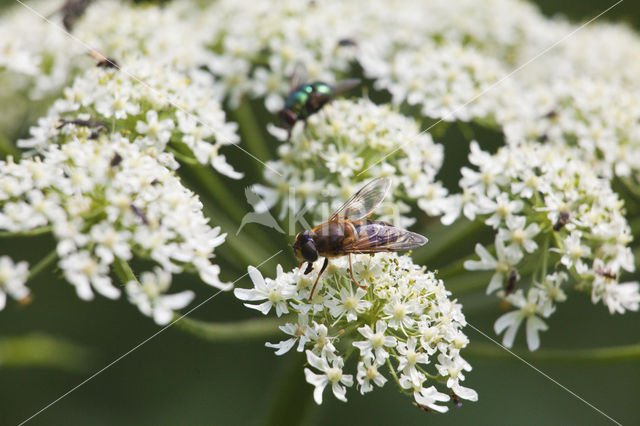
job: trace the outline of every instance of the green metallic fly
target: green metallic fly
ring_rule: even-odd
[[[297,121],[306,119],[313,114],[319,111],[322,107],[336,96],[349,90],[360,84],[360,79],[347,79],[331,85],[323,82],[316,82],[303,84],[299,85],[294,83],[292,85],[293,89],[288,96],[285,102],[284,108],[277,112],[278,120],[281,126],[290,132]],[[293,80],[297,80],[295,74]]]

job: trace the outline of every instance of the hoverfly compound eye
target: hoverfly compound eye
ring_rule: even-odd
[[[310,261],[308,262],[313,262],[318,259],[318,254],[317,250],[313,241],[310,240],[303,244],[301,249],[301,253],[305,260]]]

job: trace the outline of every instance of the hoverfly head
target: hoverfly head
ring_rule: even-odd
[[[313,262],[318,259],[319,255],[314,242],[311,236],[309,231],[303,231],[296,236],[296,240],[293,245],[293,249],[296,257],[302,261]]]

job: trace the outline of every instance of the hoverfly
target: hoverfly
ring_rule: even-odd
[[[341,81],[331,85],[326,83],[317,81],[310,83],[300,84],[301,76],[300,66],[298,66],[294,72],[291,81],[291,90],[285,102],[284,108],[278,111],[277,115],[279,123],[282,127],[288,130],[290,138],[291,130],[297,121],[306,119],[317,112],[327,103],[338,95],[347,91],[355,87],[360,84],[360,79],[349,79]]]
[[[309,262],[305,274],[312,272],[314,262],[321,256],[326,258],[311,290],[310,301],[320,277],[328,266],[329,258],[349,256],[349,270],[351,278],[355,284],[362,288],[367,288],[358,283],[353,274],[351,254],[386,252],[396,252],[410,250],[424,245],[428,240],[424,236],[399,228],[385,222],[367,219],[379,206],[385,197],[390,187],[391,179],[387,177],[372,180],[355,194],[325,222],[314,228],[299,233],[293,245],[295,256],[302,262],[300,268],[305,262]]]

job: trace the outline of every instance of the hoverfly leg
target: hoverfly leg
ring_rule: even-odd
[[[314,293],[314,291],[319,280],[319,279],[327,267],[329,262],[327,257],[326,259],[326,256],[322,267],[317,277],[311,290],[311,292],[308,300],[311,301]]]
[[[313,269],[313,262],[308,262],[307,267],[304,273],[304,275],[308,275]],[[302,267],[302,264],[301,265]]]
[[[367,289],[367,286],[364,286],[360,284],[359,283],[355,278],[353,274],[352,268],[352,264],[351,253],[348,255],[349,261],[349,267],[350,275],[354,283],[359,287],[365,289]]]

